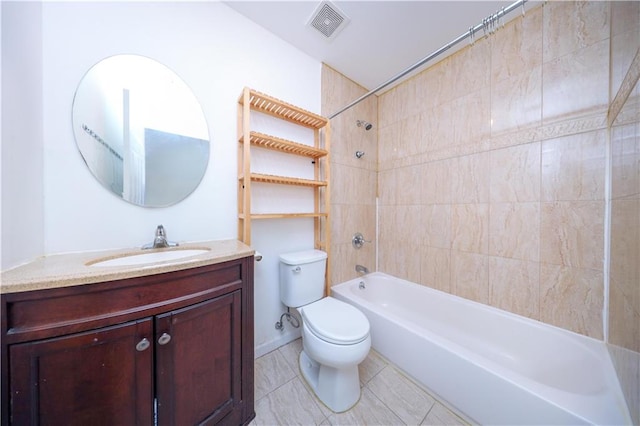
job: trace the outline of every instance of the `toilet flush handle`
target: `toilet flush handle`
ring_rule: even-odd
[[[301,272],[301,268],[302,267],[298,266],[297,267],[292,269],[292,270],[294,273],[298,273]]]

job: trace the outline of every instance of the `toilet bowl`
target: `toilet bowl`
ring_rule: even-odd
[[[303,349],[299,358],[300,369],[305,380],[321,401],[334,412],[343,412],[355,405],[360,397],[360,388],[358,364],[366,358],[371,346],[370,327],[366,316],[353,306],[331,297],[323,297],[326,262],[326,253],[317,250],[303,252],[291,253],[280,256],[280,283],[281,299],[286,306],[298,308],[302,319],[302,337]]]
[[[364,315],[354,307],[331,297],[327,297],[302,308],[303,326],[302,336],[303,348],[299,360],[300,368],[304,378],[322,402],[334,412],[342,412],[347,410],[357,403],[360,397],[360,387],[358,365],[366,358],[371,346],[371,341],[368,321]],[[348,311],[350,315],[345,319],[353,321],[342,323],[348,331],[344,333],[340,332],[340,324],[332,318],[336,308]],[[304,310],[319,308],[323,309],[327,318],[315,318],[309,319],[308,313]]]

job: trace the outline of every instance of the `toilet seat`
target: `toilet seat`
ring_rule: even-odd
[[[368,320],[364,314],[356,308],[346,303],[331,297],[327,297],[305,306],[300,309],[303,320],[311,332],[319,338],[327,342],[342,345],[349,345],[358,343],[364,341],[369,335],[370,328]]]

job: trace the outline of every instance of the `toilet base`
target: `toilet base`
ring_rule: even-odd
[[[317,396],[328,408],[337,413],[346,411],[355,405],[358,401],[360,397],[360,388],[358,368],[357,364],[355,365],[343,368],[335,368],[320,364],[308,356],[304,350],[300,353],[299,360],[300,369],[304,378]]]

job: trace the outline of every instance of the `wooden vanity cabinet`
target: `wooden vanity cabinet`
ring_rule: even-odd
[[[60,424],[66,420],[78,424],[105,424],[111,421],[115,424],[153,424],[153,383],[151,375],[153,368],[152,350],[132,351],[142,335],[151,336],[152,326],[150,319],[138,322],[131,322],[98,330],[9,346],[10,372],[10,406],[11,423],[18,425],[45,424]]]
[[[144,425],[247,424],[254,416],[253,397],[253,256],[212,265],[157,275],[56,289],[2,294],[2,424],[127,425]]]

